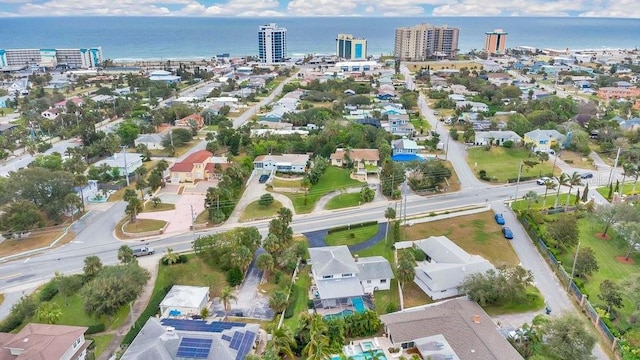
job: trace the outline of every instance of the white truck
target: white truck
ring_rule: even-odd
[[[154,253],[154,249],[146,246],[142,247],[133,249],[133,256],[135,257],[139,257],[148,255],[152,255]]]

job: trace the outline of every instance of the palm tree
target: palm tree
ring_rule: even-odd
[[[128,246],[127,245],[123,245],[119,248],[117,256],[118,260],[125,264],[132,263],[135,258],[133,254],[133,250]]]
[[[62,312],[60,308],[56,303],[50,302],[42,302],[37,308],[35,312],[35,316],[39,321],[44,322],[48,324],[55,324],[59,320],[62,315]]]
[[[282,326],[282,327],[274,330],[271,335],[272,335],[271,341],[269,342],[268,346],[274,353],[283,358],[294,359],[295,356],[292,350],[296,345],[293,335],[290,329],[286,326]]]
[[[273,257],[271,254],[267,253],[263,253],[258,256],[256,260],[256,264],[257,268],[263,271],[265,277],[268,273],[268,272],[273,270],[274,268],[274,262]]]
[[[67,208],[71,215],[71,221],[73,221],[74,215],[75,213],[82,205],[80,198],[74,193],[70,193],[65,196],[63,200]]]
[[[547,196],[548,192],[550,189],[553,190],[556,188],[556,182],[552,179],[546,179],[544,183],[545,189],[545,191],[543,203],[543,209],[546,209]]]
[[[534,191],[528,191],[524,196],[524,197],[527,201],[527,211],[529,211],[532,202],[538,202],[539,197],[537,193]]]
[[[568,179],[569,192],[567,198],[565,207],[566,206],[568,206],[572,189],[575,186],[581,185],[582,184],[582,180],[581,175],[576,172],[572,172],[574,173],[570,175]]]
[[[228,313],[230,306],[230,302],[233,301],[237,303],[237,297],[233,294],[233,290],[229,287],[228,286],[223,289],[221,294],[220,297],[223,303],[223,304],[225,311],[225,319],[228,315]]]
[[[631,163],[624,163],[622,164],[623,172],[623,176],[622,183],[624,186],[625,181],[627,176],[632,176],[635,166]]]
[[[390,207],[389,207],[385,210],[385,214],[384,215],[387,220],[387,222],[385,232],[385,242],[389,241],[388,240],[388,232],[391,219],[392,220],[396,218],[396,212],[394,208]]]
[[[328,330],[327,326],[321,316],[314,316],[311,321],[310,328],[310,337],[309,341],[303,349],[302,352],[303,357],[308,360],[325,360],[330,356],[329,341],[329,337],[326,335]]]
[[[144,179],[144,177],[148,172],[149,170],[144,166],[140,166],[134,171],[136,180],[137,181]]]
[[[558,177],[555,178],[557,182],[557,191],[555,200],[554,205],[555,209],[558,205],[559,196],[560,190],[563,185],[567,185],[569,180],[569,176],[565,173],[561,173]]]
[[[279,314],[286,310],[286,309],[288,305],[288,301],[287,296],[284,291],[277,291],[273,293],[273,294],[269,299],[269,307],[277,314]]]
[[[634,178],[634,184],[631,193],[631,195],[635,194],[636,187],[638,180],[640,176],[640,165],[639,163],[635,163],[630,174],[630,176],[633,176]]]
[[[85,257],[83,271],[86,278],[90,279],[96,276],[102,268],[102,264],[100,258],[97,256],[93,255],[86,258]]]
[[[172,265],[178,263],[180,259],[180,255],[174,252],[172,248],[168,247],[165,254],[162,258],[162,262],[167,264],[165,265]]]
[[[140,178],[136,183],[136,186],[135,186],[138,191],[140,191],[141,197],[144,201],[144,190],[147,186],[148,188],[148,184],[144,179]]]
[[[129,215],[130,215],[130,222],[133,223],[136,221],[137,214],[138,214],[143,210],[143,206],[141,201],[139,198],[135,197],[131,197],[128,201],[128,205],[126,206],[125,213]]]
[[[409,259],[403,259],[399,261],[397,268],[397,277],[399,282],[403,285],[413,280],[415,276],[415,269],[412,263]]]
[[[88,179],[85,175],[81,174],[77,174],[76,176],[75,174],[73,181],[73,185],[80,188],[80,198],[81,198],[83,213],[85,210],[85,203],[84,198],[83,189],[88,183]]]

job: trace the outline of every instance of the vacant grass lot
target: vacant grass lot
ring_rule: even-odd
[[[313,185],[307,194],[301,193],[292,194],[290,193],[284,194],[292,200],[296,214],[308,213],[312,211],[319,198],[333,191],[364,184],[359,181],[350,178],[350,171],[345,169],[329,166],[316,185]]]
[[[497,305],[484,306],[485,311],[491,316],[517,313],[521,313],[540,310],[545,306],[545,302],[543,297],[535,286],[528,286],[526,295],[528,300],[521,302],[513,302],[506,304],[497,306]]]
[[[593,162],[588,155],[586,157],[580,153],[573,151],[566,150],[562,150],[559,155],[560,159],[561,159],[568,163],[573,167],[583,169],[595,170],[595,165],[594,167]]]
[[[351,245],[363,242],[368,240],[376,234],[378,230],[378,225],[376,224],[352,229],[333,232],[327,235],[325,239],[326,244],[330,246],[341,245]]]
[[[330,199],[327,203],[324,209],[331,210],[359,206],[361,203],[361,199],[359,191],[358,193],[350,193],[340,194]]]
[[[271,205],[267,207],[259,205],[258,200],[251,203],[245,208],[240,217],[240,221],[248,221],[270,217],[275,216],[282,205],[279,201],[275,200]]]
[[[468,149],[467,162],[474,172],[478,178],[479,171],[484,170],[491,179],[495,179],[496,182],[506,183],[509,178],[518,178],[519,165],[521,160],[536,160],[536,156],[529,157],[530,151],[524,148],[507,148],[494,146],[488,152],[484,147]],[[553,164],[550,160],[530,168],[523,165],[522,172],[522,177],[537,177],[546,176],[551,175]]]
[[[17,254],[30,250],[41,248],[50,245],[52,242],[63,234],[62,228],[57,228],[52,231],[44,231],[36,233],[25,239],[7,239],[0,243],[0,257],[2,257]],[[59,241],[56,246],[60,246],[68,243],[75,238],[75,233],[68,231],[66,235]]]
[[[132,233],[138,233],[157,230],[161,229],[167,222],[162,220],[148,219],[137,219],[135,223],[128,222],[123,228],[124,231]]]
[[[419,223],[406,228],[406,240],[417,240],[440,235],[446,236],[452,241],[469,253],[480,255],[490,261],[494,266],[505,265],[516,265],[520,262],[509,241],[504,238],[501,231],[501,227],[495,223],[493,212],[488,211],[482,213],[423,223]]]
[[[123,324],[127,317],[130,309],[128,304],[119,309],[117,313],[111,317],[107,316],[103,316],[98,318],[88,315],[84,310],[84,302],[78,291],[76,294],[71,295],[66,299],[60,294],[55,295],[51,302],[56,303],[61,309],[62,315],[56,323],[61,324],[75,326],[88,326],[101,323],[104,323],[106,330],[112,330],[116,329]]]

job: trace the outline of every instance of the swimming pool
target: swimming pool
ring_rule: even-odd
[[[335,318],[344,317],[351,315],[355,312],[354,311],[349,309],[346,309],[339,313],[333,314],[332,314],[324,316],[325,319],[328,320]]]
[[[421,156],[417,154],[397,154],[392,156],[392,161],[397,162],[403,162],[418,161],[422,162],[426,160]]]
[[[360,347],[362,348],[363,352],[369,351],[374,349],[375,347],[373,343],[373,342],[370,341],[360,342]]]
[[[350,299],[354,307],[358,313],[364,313],[366,310],[362,298],[358,297],[354,297]]]
[[[374,359],[379,360],[387,360],[387,359],[382,350],[375,350],[375,351],[356,354],[352,355],[348,355],[347,358],[355,360],[370,360]],[[330,359],[333,360],[339,360],[341,359],[340,355],[335,355]]]

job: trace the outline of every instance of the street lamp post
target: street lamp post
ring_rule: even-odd
[[[518,195],[519,185],[521,177],[522,168],[523,164],[522,159],[519,164],[519,169],[517,181],[516,185],[515,192],[514,200],[512,204],[516,202],[514,201],[517,201]]]
[[[576,252],[575,254],[571,272],[571,275],[567,286],[567,290],[569,290],[571,283],[573,280],[575,273],[576,266],[579,250],[580,246],[580,242],[579,240],[576,248]]]

